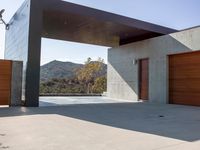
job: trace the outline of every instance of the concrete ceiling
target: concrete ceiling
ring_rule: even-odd
[[[49,38],[70,41],[91,44],[100,45],[105,46],[112,47],[132,42],[146,39],[167,34],[172,33],[177,31],[175,30],[142,21],[122,16],[91,8],[63,1],[57,0],[47,0],[49,1],[44,1],[43,6],[43,30],[42,37]]]

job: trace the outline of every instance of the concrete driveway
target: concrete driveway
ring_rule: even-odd
[[[33,108],[0,108],[0,149],[19,150],[180,150],[199,150],[200,146],[200,108],[196,107],[190,107],[174,105],[166,105],[143,103],[118,103],[114,104],[93,104],[75,105]]]

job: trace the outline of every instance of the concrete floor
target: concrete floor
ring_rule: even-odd
[[[80,104],[92,104],[109,103],[117,103],[128,102],[132,102],[130,101],[126,101],[118,99],[119,100],[108,98],[109,97],[99,96],[67,96],[57,97],[53,96],[49,97],[45,96],[46,97],[40,97],[40,99],[39,103],[40,107],[49,106],[58,106],[63,105]]]
[[[200,107],[190,107],[174,105],[166,105],[143,103],[113,103],[111,104],[94,104],[74,105],[49,107],[31,108],[0,108],[0,149],[19,150],[99,150],[199,150],[200,146]]]

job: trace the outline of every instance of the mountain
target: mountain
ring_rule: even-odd
[[[79,64],[70,62],[64,62],[55,60],[53,61],[48,63],[42,66],[41,65],[40,74],[40,80],[43,81],[47,81],[53,78],[64,78],[68,79],[74,77],[75,75],[75,70],[80,68],[83,67],[83,64]]]
[[[61,79],[66,78],[64,79],[69,79],[74,77],[75,75],[75,70],[76,70],[85,66],[83,64],[79,64],[71,62],[64,62],[55,60],[53,61],[48,63],[42,66],[41,65],[40,74],[40,80],[43,82],[47,81],[54,78]],[[99,72],[99,76],[106,75],[107,71],[107,65],[105,64],[103,64],[103,68],[101,72]]]

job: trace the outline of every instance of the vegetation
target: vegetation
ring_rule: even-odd
[[[88,59],[85,63],[84,67],[80,68],[76,73],[77,78],[80,83],[85,87],[83,88],[87,90],[87,93],[92,93],[93,88],[92,88],[94,84],[97,77],[100,76],[100,72],[101,72],[103,68],[102,63],[103,65],[103,61],[100,57],[97,61],[92,62],[91,58],[88,58]]]
[[[107,78],[105,76],[101,76],[101,77],[96,78],[94,82],[94,85],[92,87],[92,92],[95,93],[101,93],[105,91],[106,91],[107,83]]]
[[[40,89],[40,93],[45,94],[51,93],[52,94],[56,94],[63,93],[61,94],[70,93],[83,93],[81,94],[88,93],[86,94],[95,93],[102,93],[107,90],[106,89],[106,81],[107,83],[106,75],[107,65],[103,63],[105,62],[100,58],[96,61],[92,61],[92,59],[88,58],[84,65],[76,64],[72,63],[71,64],[76,67],[66,68],[63,69],[67,72],[65,74],[62,69],[61,70],[61,71],[63,75],[62,76],[66,78],[59,77],[59,79],[56,75],[56,73],[52,73],[52,67],[48,67],[51,66],[56,66],[56,68],[62,68],[64,66],[70,66],[66,64],[60,63],[58,61],[54,61],[54,63],[50,62],[52,63],[46,65],[46,69],[44,66],[40,70],[45,69],[44,73],[47,74],[51,74],[51,78],[41,78]],[[62,64],[62,67],[61,67],[57,64]],[[53,75],[53,74],[55,74],[55,79]],[[67,63],[69,64],[69,62],[65,62]],[[56,63],[57,65],[54,64]]]

